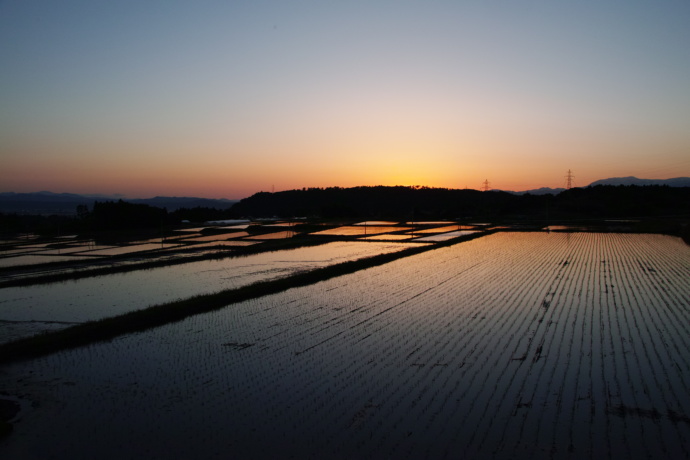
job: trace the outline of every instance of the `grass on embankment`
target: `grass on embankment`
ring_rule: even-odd
[[[399,251],[345,262],[273,280],[259,282],[238,288],[210,294],[203,294],[186,299],[153,306],[121,315],[81,324],[57,331],[47,332],[0,345],[0,363],[34,358],[62,350],[86,345],[95,342],[111,340],[119,336],[145,330],[170,323],[180,321],[192,315],[214,311],[232,304],[310,284],[384,264],[395,260],[486,235],[493,232],[482,232],[439,243],[413,247]]]

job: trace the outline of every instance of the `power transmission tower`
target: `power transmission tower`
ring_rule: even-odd
[[[566,189],[571,189],[573,185],[572,186],[574,177],[571,170],[569,169],[566,176]]]
[[[482,191],[486,192],[490,190],[490,184],[487,178],[483,183]]]

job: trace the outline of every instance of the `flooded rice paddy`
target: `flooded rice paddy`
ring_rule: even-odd
[[[471,235],[478,232],[474,230],[458,230],[456,231],[450,231],[450,232],[416,238],[414,241],[421,242],[436,242],[447,241],[454,238]]]
[[[411,244],[347,242],[333,242],[317,246],[290,250],[267,252],[245,256],[195,262],[55,283],[0,289],[0,343],[35,334],[43,328],[52,330],[73,324],[121,314],[152,305],[242,286],[342,262],[409,248]]]
[[[67,255],[47,255],[31,254],[29,255],[18,255],[6,258],[0,258],[0,268],[5,267],[15,267],[35,265],[47,263],[62,262],[68,262],[89,260],[93,256],[83,255],[79,256]]]
[[[351,226],[345,226],[314,232],[313,235],[345,236],[364,236],[380,234],[388,234],[394,230],[399,232],[413,229],[410,227],[394,227],[387,225],[379,225],[375,226],[363,225],[353,225]]]
[[[498,233],[310,285],[240,303],[145,332],[0,368],[0,388],[29,402],[10,437],[0,440],[0,454],[5,458],[314,458],[605,458],[688,458],[690,449],[690,249],[680,239],[666,236],[582,233]]]
[[[470,227],[463,227],[459,225],[446,225],[450,222],[415,222],[400,226],[396,222],[382,221],[373,221],[361,222],[320,231],[306,232],[296,231],[297,222],[272,222],[246,223],[238,225],[223,225],[219,224],[200,227],[179,228],[164,236],[133,241],[124,241],[117,244],[98,244],[93,240],[81,240],[75,235],[56,238],[48,243],[37,243],[38,235],[24,235],[17,239],[0,241],[0,269],[11,269],[17,267],[29,267],[34,265],[89,261],[115,265],[128,264],[127,257],[141,257],[149,260],[156,258],[161,260],[207,254],[220,250],[224,251],[236,247],[245,247],[263,242],[287,239],[307,235],[369,239],[373,234],[383,241],[404,241],[412,238],[401,235],[402,232],[414,229],[419,233],[433,233],[437,234]],[[444,241],[441,236],[437,241]]]

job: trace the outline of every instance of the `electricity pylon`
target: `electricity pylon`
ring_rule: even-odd
[[[573,175],[571,170],[569,169],[566,176],[566,189],[571,189],[574,176]]]
[[[485,192],[490,190],[490,184],[487,178],[483,183],[482,191],[484,191]]]

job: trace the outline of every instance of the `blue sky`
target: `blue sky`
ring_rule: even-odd
[[[520,190],[545,186],[562,187],[567,169],[574,170],[578,186],[606,177],[634,175],[650,179],[690,175],[690,1],[561,1],[367,2],[263,1],[241,2],[209,1],[0,1],[0,166],[1,191],[51,190],[56,192],[123,193],[129,196],[177,195],[240,198],[262,190],[339,185],[419,185],[479,188],[486,178],[495,188]]]

